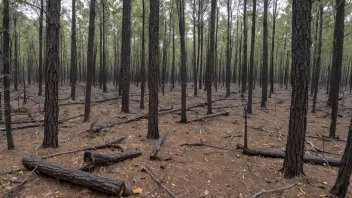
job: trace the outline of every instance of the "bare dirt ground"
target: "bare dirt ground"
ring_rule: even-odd
[[[170,114],[159,116],[160,133],[167,132],[166,140],[159,153],[160,157],[172,157],[171,161],[149,161],[149,155],[155,140],[146,140],[147,128],[147,120],[145,119],[109,128],[93,136],[85,131],[90,128],[92,121],[97,126],[113,121],[122,120],[144,114],[148,111],[139,109],[140,92],[138,87],[131,86],[130,114],[121,113],[121,100],[115,100],[92,106],[91,123],[85,123],[79,118],[60,124],[59,141],[59,149],[39,149],[43,139],[43,127],[13,131],[15,150],[8,151],[5,136],[0,137],[0,173],[21,168],[21,158],[28,155],[41,156],[77,149],[82,147],[98,145],[125,136],[129,137],[121,144],[125,151],[137,149],[142,151],[143,155],[134,159],[96,169],[93,174],[114,179],[124,180],[128,188],[139,187],[143,189],[142,194],[135,197],[169,197],[146,173],[141,172],[141,167],[145,166],[150,170],[176,195],[181,198],[200,197],[249,197],[264,190],[282,187],[292,184],[296,181],[284,179],[280,170],[283,164],[283,159],[276,159],[247,156],[238,151],[229,151],[206,147],[185,147],[179,145],[185,143],[199,142],[201,137],[204,142],[214,145],[234,149],[237,143],[243,143],[243,137],[223,138],[229,135],[242,135],[244,127],[242,100],[238,91],[238,85],[231,84],[233,93],[227,99],[214,103],[214,113],[228,111],[231,115],[218,117],[188,124],[180,124],[176,123],[181,117],[177,114]],[[266,111],[260,108],[261,89],[257,88],[254,94],[254,113],[248,118],[249,142],[249,147],[267,148],[282,150],[285,144],[288,127],[291,89],[287,90],[276,85],[275,92],[268,101]],[[305,164],[304,169],[306,176],[297,186],[284,191],[265,195],[262,197],[317,197],[328,196],[328,192],[334,184],[338,169],[334,167]],[[106,196],[72,184],[33,174],[22,190],[18,193],[16,197],[39,197],[43,198],[60,197],[70,198],[75,197],[93,198]],[[317,114],[311,113],[311,96],[309,100],[308,127],[307,135],[328,135],[330,124],[329,109],[326,105],[326,95],[323,87],[318,96]],[[342,139],[346,139],[349,124],[352,113],[352,98],[349,92],[345,91],[340,107],[339,113],[343,117],[338,119],[337,133]],[[28,90],[29,99],[26,107],[34,120],[42,120],[44,115],[39,108],[43,109],[43,104],[34,104],[45,99],[37,96],[37,85],[32,85]],[[13,174],[0,174],[0,196],[5,197],[8,190],[18,184],[10,181],[21,181],[28,175],[30,171],[24,171]],[[47,159],[51,162],[75,168],[83,167],[83,151]],[[160,95],[160,108],[180,108],[180,85],[171,93],[168,85],[164,96]],[[318,147],[330,152],[341,155],[345,146],[345,142],[331,141],[306,138]],[[60,107],[60,118],[84,114],[84,104]],[[187,106],[206,101],[206,93],[201,90],[198,96],[193,96],[192,84],[188,84]],[[108,93],[103,93],[97,88],[93,88],[92,101],[116,96],[116,89],[111,85]],[[206,115],[206,107],[198,107],[187,112],[188,120]],[[60,103],[74,102],[68,100],[71,91],[68,86],[60,87]],[[28,113],[13,113],[12,121],[30,120]],[[84,101],[84,84],[78,86],[77,95],[77,101]],[[220,87],[218,91],[213,93],[213,99],[223,97],[225,89]],[[12,104],[13,108],[17,108],[19,103],[15,100]],[[15,99],[19,93],[12,92],[12,98]],[[238,107],[224,108],[228,105],[241,105]],[[352,197],[352,192],[350,188],[347,197]],[[112,152],[108,148],[100,152]],[[306,152],[312,155],[318,155],[310,151]],[[340,156],[331,155],[340,159]],[[148,101],[146,96],[146,108]],[[21,100],[18,106],[22,106]]]

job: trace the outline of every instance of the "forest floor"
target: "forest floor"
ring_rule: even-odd
[[[275,159],[242,155],[241,151],[229,151],[206,147],[185,147],[180,144],[199,142],[201,138],[205,143],[227,148],[236,149],[236,145],[243,142],[244,123],[242,102],[238,89],[238,85],[231,84],[232,93],[227,99],[213,103],[213,113],[229,111],[229,116],[221,116],[187,124],[175,123],[180,120],[179,114],[168,114],[159,116],[159,124],[160,134],[168,132],[165,141],[158,155],[164,158],[172,157],[171,161],[150,161],[149,156],[155,140],[146,140],[147,128],[147,120],[145,119],[106,129],[99,133],[93,135],[87,132],[93,122],[98,126],[114,121],[130,119],[148,112],[139,108],[140,92],[140,87],[131,86],[130,108],[131,114],[121,113],[121,99],[92,105],[91,123],[82,123],[83,117],[74,119],[59,125],[59,149],[43,149],[39,148],[43,140],[43,127],[19,130],[13,131],[15,150],[8,151],[5,136],[1,135],[0,142],[0,173],[17,169],[22,167],[21,160],[23,156],[44,156],[88,146],[95,146],[124,136],[128,136],[121,145],[124,150],[141,150],[143,155],[134,159],[96,169],[93,174],[114,179],[124,180],[128,188],[140,187],[144,191],[135,197],[168,197],[165,191],[154,182],[149,175],[141,171],[141,167],[146,167],[150,170],[179,198],[202,197],[249,197],[261,191],[287,186],[295,182],[295,180],[285,180],[280,170],[283,164],[283,159]],[[291,96],[291,91],[276,85],[274,94],[268,99],[266,111],[260,107],[261,89],[257,88],[254,92],[253,114],[248,119],[249,147],[266,148],[282,151],[285,145],[288,127]],[[304,169],[306,176],[295,186],[287,190],[264,195],[263,197],[318,197],[327,196],[335,181],[338,168],[319,165],[305,164]],[[22,190],[18,193],[17,197],[37,198],[63,197],[67,198],[80,197],[89,198],[106,196],[72,184],[33,174]],[[307,135],[328,135],[330,125],[329,108],[325,106],[327,96],[323,87],[318,96],[317,113],[311,113],[311,97],[309,97],[308,126]],[[37,97],[37,85],[33,85],[27,89],[29,98],[27,107],[29,113],[12,113],[12,121],[28,120],[32,119],[39,120],[44,119],[43,106],[44,97]],[[337,134],[342,139],[346,139],[352,113],[352,98],[347,89],[340,103],[340,108],[337,129]],[[30,171],[22,171],[14,174],[0,174],[0,197],[4,197],[10,188],[19,185],[11,181],[22,181]],[[160,109],[180,108],[180,85],[171,92],[168,84],[164,96],[160,95]],[[47,159],[51,162],[75,168],[83,167],[83,151]],[[345,142],[306,138],[316,146],[330,152],[342,155],[345,146]],[[84,113],[84,104],[73,105],[60,107],[60,118],[79,115]],[[206,102],[206,92],[200,89],[198,97],[193,95],[192,85],[188,84],[188,90],[187,105]],[[111,84],[107,93],[103,93],[99,88],[93,88],[92,101],[108,98],[117,97],[115,89]],[[206,115],[206,106],[187,111],[188,120]],[[60,103],[74,102],[66,98],[70,96],[69,86],[60,87]],[[77,101],[84,101],[84,84],[77,87]],[[225,88],[219,88],[218,92],[213,92],[213,100],[224,98]],[[22,101],[12,103],[13,108],[18,108],[18,104],[22,105]],[[21,91],[11,93],[14,100]],[[243,135],[240,137],[224,138],[230,135]],[[352,197],[352,191],[350,187],[347,197]],[[99,152],[111,152],[110,148]],[[318,155],[308,150],[307,154]],[[239,105],[228,109],[228,105]],[[340,156],[332,155],[331,157],[341,158]],[[146,108],[148,103],[146,96]]]

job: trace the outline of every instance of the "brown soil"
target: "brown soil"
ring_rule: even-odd
[[[139,96],[131,96],[130,106],[131,114],[121,114],[121,100],[110,101],[92,106],[91,123],[82,123],[82,117],[60,124],[59,143],[59,149],[39,149],[43,139],[43,127],[13,131],[16,150],[8,151],[6,147],[6,141],[5,137],[0,138],[0,173],[16,169],[22,168],[21,159],[24,155],[43,156],[55,153],[77,149],[82,147],[98,145],[124,136],[128,137],[121,146],[126,150],[138,149],[142,151],[143,155],[135,159],[99,168],[95,170],[92,174],[125,181],[127,188],[141,187],[144,191],[137,197],[169,197],[146,173],[141,172],[141,167],[145,166],[150,170],[176,195],[183,198],[196,197],[249,197],[261,191],[289,185],[296,181],[283,179],[281,171],[283,159],[275,159],[247,156],[238,151],[229,151],[206,147],[186,147],[178,145],[185,143],[199,142],[201,137],[205,143],[235,149],[237,143],[243,143],[242,137],[225,138],[229,135],[242,135],[244,127],[243,107],[221,108],[227,105],[242,104],[237,85],[232,85],[232,90],[236,91],[227,99],[214,103],[214,113],[219,112],[230,111],[230,116],[222,116],[188,124],[182,124],[174,123],[181,118],[178,114],[163,115],[159,119],[160,133],[169,132],[158,156],[166,158],[173,157],[171,161],[150,161],[148,158],[155,140],[146,140],[147,128],[147,120],[141,120],[107,129],[93,136],[85,131],[90,128],[92,122],[96,122],[95,126],[122,119],[126,116],[131,119],[148,111],[139,109]],[[286,136],[288,127],[290,100],[290,91],[276,86],[276,92],[268,102],[266,111],[260,108],[261,91],[257,88],[254,95],[254,112],[250,117],[248,122],[249,130],[249,147],[268,148],[281,150],[286,143]],[[338,169],[334,167],[305,164],[304,169],[306,176],[297,186],[277,193],[267,194],[262,197],[319,197],[327,195],[334,183]],[[72,184],[33,174],[22,190],[16,196],[21,197],[80,197],[89,198],[106,196]],[[321,88],[316,114],[308,113],[308,135],[328,135],[330,122],[329,116],[324,117],[330,111],[326,104],[326,92]],[[351,94],[346,91],[340,103],[345,104],[339,113],[344,117],[338,119],[337,133],[342,139],[346,139],[352,108]],[[47,160],[55,163],[75,168],[83,167],[83,151],[73,154],[61,155]],[[43,119],[43,113],[39,111],[39,107],[43,110],[43,104],[33,104],[44,99],[36,96],[37,90],[36,86],[31,86],[29,92],[29,99],[26,107],[34,119],[38,120]],[[12,180],[22,181],[30,171],[17,172],[19,173],[1,175],[0,197],[5,196],[8,190],[16,185]],[[171,93],[168,86],[168,90],[164,97],[160,95],[160,108],[180,107],[180,90],[179,86]],[[308,138],[315,146],[337,154],[342,154],[345,146],[345,142],[331,141],[324,141]],[[84,113],[84,105],[73,105],[60,107],[60,117],[79,115]],[[205,91],[200,91],[199,96],[193,96],[192,85],[188,85],[187,105],[191,105],[206,101],[206,95]],[[111,86],[109,93],[103,94],[101,90],[94,88],[92,101],[116,96],[116,89]],[[206,115],[206,107],[198,107],[187,112],[188,120]],[[28,114],[13,113],[12,121],[29,120]],[[70,91],[68,85],[60,88],[60,98],[68,98]],[[77,101],[84,100],[84,84],[78,86],[77,95]],[[221,88],[218,92],[214,92],[213,99],[223,97],[225,89]],[[134,86],[130,89],[132,95],[139,95],[139,88]],[[18,101],[13,101],[13,107],[18,109]],[[352,197],[352,190],[349,189],[347,197]],[[13,98],[18,97],[19,92],[11,94]],[[66,104],[68,99],[59,101]],[[107,149],[100,152],[112,152]]]

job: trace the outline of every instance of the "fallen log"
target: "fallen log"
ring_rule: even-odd
[[[165,138],[167,134],[168,133],[163,133],[158,139],[155,143],[152,149],[152,152],[150,156],[150,160],[157,160],[160,158],[157,155],[160,148],[163,143]]]
[[[187,146],[191,147],[196,146],[204,146],[214,148],[224,150],[235,151],[237,150],[221,147],[220,147],[208,144],[203,142],[201,138],[200,142],[194,143],[187,143],[179,145],[181,146]]]
[[[40,122],[42,121],[38,122],[32,124],[20,126],[18,126],[11,128],[12,131],[17,130],[23,129],[34,128],[42,126],[44,126],[44,122]],[[59,120],[58,123],[61,124],[67,121],[81,117],[85,116],[83,115],[80,115],[76,116],[70,117],[63,119]],[[2,128],[0,128],[0,131],[6,131],[6,129]]]
[[[94,128],[88,129],[87,132],[92,132],[96,133],[106,128],[109,128],[114,127],[119,125],[124,124],[143,119],[147,119],[149,115],[148,113],[143,115],[123,121],[117,122],[111,122],[108,124],[104,125]],[[176,112],[179,111],[181,111],[181,108],[177,109],[174,109],[166,111],[159,112],[159,115],[163,115]],[[199,104],[193,105],[186,108],[186,110],[188,110],[199,107],[205,106],[208,104],[206,103],[201,103]],[[221,98],[213,101],[212,102],[212,103],[226,99]]]
[[[260,156],[274,158],[285,158],[285,153],[283,152],[265,149],[259,148],[249,148],[244,151],[244,154],[249,155],[256,156]],[[330,166],[339,166],[340,164],[340,160],[335,158],[327,157],[320,157],[309,155],[304,155],[304,162],[306,162],[323,165],[326,164],[327,164]],[[237,144],[237,150],[243,150],[243,145],[239,144]]]
[[[36,157],[29,157],[27,156],[22,158],[22,164],[29,169],[34,169],[37,165],[37,171],[41,174],[46,176],[51,177],[68,182],[91,189],[91,190],[102,193],[109,196],[123,196],[125,193],[125,185],[124,181],[118,180],[114,180],[98,176],[85,172],[79,170],[58,165],[51,163]]]
[[[113,146],[116,144],[120,144],[128,137],[123,137],[116,140],[100,145],[91,147],[87,147],[78,149],[71,151],[63,152],[50,155],[41,158],[44,159],[45,159],[61,155],[66,154],[68,154],[82,151],[91,150],[95,150],[102,149]]]
[[[120,99],[122,97],[113,97],[115,98],[111,98],[99,100],[91,102],[91,104],[97,104],[106,102]],[[65,103],[59,104],[59,106],[68,106],[81,104],[85,104],[85,101],[81,101],[83,102],[79,102]]]
[[[118,125],[129,123],[135,121],[141,120],[142,119],[146,119],[148,118],[148,114],[143,114],[145,115],[138,116],[132,119],[128,119],[124,121],[114,122],[109,123],[105,125],[99,126],[98,127],[89,129],[88,132],[90,132],[97,133],[106,128],[110,128]]]
[[[141,155],[142,155],[141,151],[136,150],[132,150],[132,151],[119,152],[115,153],[108,153],[110,154],[93,152],[86,151],[84,154],[84,162],[91,164],[98,165],[110,164],[124,161],[128,159],[136,158],[137,157]]]
[[[203,121],[205,119],[211,118],[224,115],[224,116],[228,116],[229,114],[229,112],[224,112],[220,113],[207,115],[203,117],[194,119],[193,120],[189,120],[188,123],[190,123],[198,121]]]

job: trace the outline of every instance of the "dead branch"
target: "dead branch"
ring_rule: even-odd
[[[150,160],[157,160],[160,158],[157,155],[160,148],[163,143],[165,138],[167,134],[168,133],[163,133],[155,143],[155,144],[152,149],[152,152],[150,156]]]
[[[324,136],[316,136],[306,135],[307,138],[319,139],[327,141],[336,141],[343,142],[347,142],[347,140],[341,139],[339,137],[335,138],[331,138]]]
[[[155,182],[161,187],[173,198],[177,198],[177,196],[175,195],[160,182],[147,168],[143,167],[142,170],[142,172],[144,172],[148,173]]]
[[[200,141],[201,142],[195,143],[187,143],[179,145],[181,146],[190,146],[188,147],[197,146],[204,146],[214,148],[224,150],[235,151],[237,150],[226,148],[220,147],[208,144],[203,142],[202,138]]]
[[[14,197],[17,192],[21,190],[24,185],[28,180],[29,178],[32,174],[32,173],[36,171],[39,166],[40,162],[37,165],[30,173],[21,183],[16,186],[10,189],[7,195],[7,198],[11,198]]]
[[[80,152],[80,151],[95,150],[107,148],[112,146],[116,144],[120,144],[128,137],[123,137],[118,139],[104,144],[91,147],[87,147],[78,149],[76,150],[64,152],[54,154],[42,157],[42,159],[45,159],[61,155],[73,153]]]
[[[203,117],[194,119],[193,120],[189,120],[188,123],[190,123],[198,121],[202,121],[206,119],[215,117],[225,115],[223,116],[228,116],[229,114],[229,112],[224,112],[220,113],[207,115]],[[177,124],[179,122],[178,120]]]
[[[264,191],[256,194],[251,197],[252,198],[258,198],[263,195],[269,193],[271,193],[281,191],[286,190],[295,186],[296,185],[297,185],[300,180],[297,180],[297,181],[290,185],[285,187],[275,189],[269,190]]]
[[[34,128],[42,126],[44,126],[44,123],[40,121],[40,123],[37,122],[32,124],[21,126],[14,127],[11,129],[12,131],[17,130],[23,129]],[[63,119],[59,120],[58,123],[61,124],[67,121],[81,117],[85,116],[83,115],[80,115],[76,116],[70,117]],[[0,131],[6,131],[6,129],[2,128],[0,128]]]

